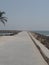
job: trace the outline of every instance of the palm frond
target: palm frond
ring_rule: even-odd
[[[4,10],[2,13],[0,10],[0,22],[2,22],[5,26],[5,22],[7,22],[7,17],[3,17],[3,14],[5,14]]]
[[[5,23],[2,19],[1,21],[5,26]]]
[[[3,21],[7,22],[7,18],[5,17],[0,17],[0,20],[5,20]]]
[[[7,22],[7,19],[2,19],[6,22]]]
[[[3,19],[9,19],[6,17],[0,17]]]
[[[2,13],[0,10],[0,17],[4,15],[2,14],[5,14],[4,10]]]
[[[5,14],[4,10],[3,12],[0,13]]]

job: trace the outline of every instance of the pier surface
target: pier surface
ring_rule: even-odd
[[[0,44],[0,65],[48,65],[45,61],[37,48],[34,43],[29,36],[27,32],[23,31],[24,32],[21,32],[14,36],[4,36],[1,41]]]

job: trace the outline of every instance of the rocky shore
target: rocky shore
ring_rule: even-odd
[[[49,36],[46,36],[38,33],[32,32],[30,33],[38,40],[45,46],[49,49]]]

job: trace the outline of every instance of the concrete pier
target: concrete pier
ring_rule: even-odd
[[[14,36],[10,36],[12,37],[8,36],[7,37],[5,36],[1,39],[0,48],[0,65],[48,65],[45,60],[44,60],[42,56],[37,48],[34,43],[29,36],[27,32],[23,31],[24,32],[21,32],[18,34]]]

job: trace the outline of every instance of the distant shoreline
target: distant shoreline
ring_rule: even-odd
[[[11,36],[19,33],[20,32],[22,31],[16,30],[0,30],[0,36]]]

